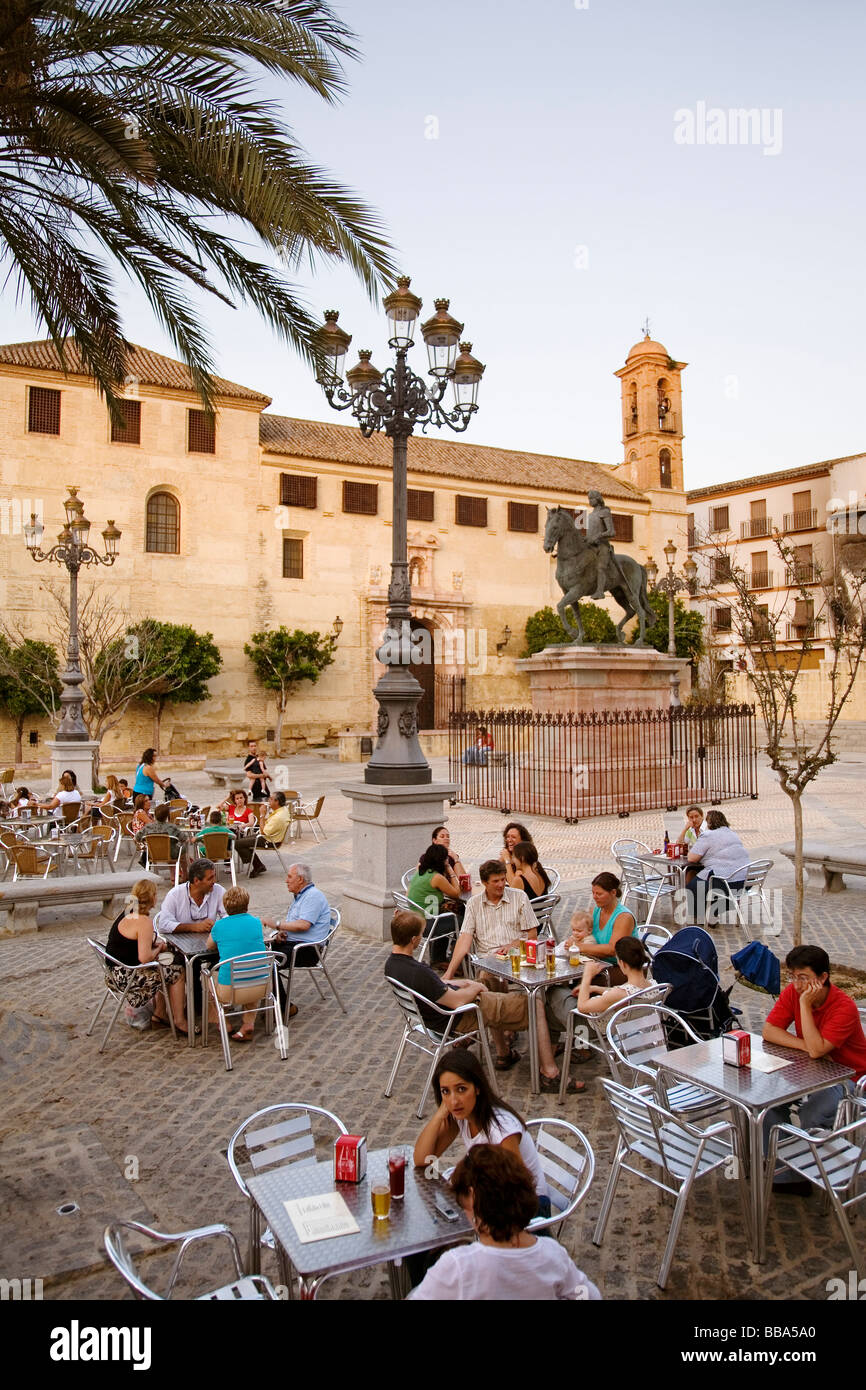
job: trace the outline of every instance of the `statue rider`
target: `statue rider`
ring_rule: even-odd
[[[601,494],[594,489],[588,492],[588,500],[592,508],[586,519],[586,541],[594,548],[597,558],[596,592],[591,596],[592,600],[604,599],[606,593],[621,582],[611,545],[611,540],[616,534],[612,515]]]

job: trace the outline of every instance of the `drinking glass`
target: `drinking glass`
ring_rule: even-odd
[[[390,1196],[394,1200],[403,1200],[405,1191],[405,1175],[407,1159],[404,1147],[397,1146],[389,1148],[388,1163]]]
[[[386,1220],[389,1216],[391,1200],[390,1184],[380,1183],[371,1186],[371,1202],[375,1220]]]

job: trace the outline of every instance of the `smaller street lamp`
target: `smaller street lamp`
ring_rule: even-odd
[[[683,568],[683,576],[676,574],[674,568],[678,548],[670,538],[664,548],[664,554],[667,565],[667,573],[660,578],[658,567],[651,556],[645,567],[649,585],[653,590],[666,596],[668,601],[668,656],[676,658],[676,650],[674,630],[674,609],[676,594],[684,591],[694,595],[696,590],[697,565],[690,556]],[[681,703],[679,694],[680,678],[676,669],[671,676],[671,706],[679,707]]]

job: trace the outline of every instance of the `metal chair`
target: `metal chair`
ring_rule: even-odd
[[[120,829],[115,849],[114,860],[118,860],[122,844],[125,842],[131,846],[130,866],[136,856],[139,847],[131,830],[131,824],[134,812],[118,812],[117,819]]]
[[[288,957],[284,1022],[288,1028],[290,1018],[294,969],[309,973],[321,1000],[325,997],[317,978],[318,972],[323,974],[343,1014],[348,1013],[328,971],[326,961],[334,937],[341,923],[341,915],[338,909],[330,908],[330,928],[326,937],[319,941],[288,943],[280,943],[280,947]],[[296,957],[301,950],[315,950],[318,960],[316,964],[296,966]]]
[[[261,1213],[251,1197],[246,1179],[270,1169],[296,1163],[309,1165],[332,1157],[335,1137],[349,1132],[340,1119],[330,1111],[312,1104],[287,1102],[266,1107],[248,1116],[233,1133],[227,1147],[227,1160],[232,1176],[249,1204],[249,1229],[246,1274],[260,1274],[260,1246],[275,1247],[270,1230],[263,1230]],[[293,1295],[292,1282],[289,1278],[289,1292]]]
[[[181,856],[180,851],[175,858],[172,853],[174,847],[180,850],[178,842],[166,834],[149,834],[144,836],[141,843],[145,853],[145,865],[146,871],[158,873],[160,869],[167,870],[173,875],[175,887],[179,882]]]
[[[227,832],[214,831],[206,834],[196,836],[195,841],[198,856],[209,859],[215,864],[218,876],[221,867],[228,866],[233,886],[237,886],[236,857],[234,846],[234,835]]]
[[[137,976],[158,971],[172,1037],[177,1038],[167,985],[161,963],[157,960],[136,966],[129,966],[110,955],[105,946],[91,938],[86,938],[87,944],[93,949],[103,968],[105,992],[84,1035],[90,1036],[103,1009],[109,998],[116,999],[117,1003],[101,1043],[98,1049],[99,1053],[103,1052],[113,1027],[125,1002],[126,996]],[[124,984],[121,990],[108,978],[107,971],[108,966],[119,967],[124,973]]]
[[[561,1119],[548,1117],[526,1121],[526,1128],[533,1138],[551,1198],[552,1215],[548,1218],[536,1217],[531,1221],[528,1229],[534,1233],[556,1227],[552,1233],[558,1240],[565,1221],[578,1207],[586,1195],[594,1177],[595,1157],[591,1145],[581,1130],[572,1124]]]
[[[58,858],[63,855],[63,847],[47,848],[42,845],[18,843],[4,846],[4,851],[14,867],[13,882],[24,877],[41,877],[47,879],[50,873],[54,872]]]
[[[767,1219],[776,1163],[782,1163],[796,1173],[797,1177],[823,1190],[838,1221],[855,1269],[859,1270],[863,1264],[846,1213],[847,1209],[866,1199],[866,1186],[861,1182],[866,1176],[866,1101],[854,1100],[854,1119],[826,1134],[809,1132],[788,1124],[774,1125],[770,1132],[766,1165],[765,1194],[765,1224]]]
[[[732,907],[738,923],[744,928],[749,928],[748,916],[742,911],[744,902],[757,896],[760,901],[759,922],[773,922],[772,912],[764,891],[764,884],[774,861],[768,859],[751,862],[742,866],[726,877],[713,873],[713,885],[707,895],[705,920],[710,917],[712,902],[717,896]]]
[[[658,873],[648,868],[641,859],[635,856],[623,855],[618,862],[622,870],[625,889],[622,900],[623,907],[632,896],[636,897],[639,904],[650,905],[643,923],[645,927],[650,924],[654,911],[660,899],[674,897],[679,887],[679,879],[673,864],[667,865]]]
[[[298,825],[300,834],[304,823],[310,824],[317,843],[319,842],[319,832],[321,828],[319,819],[325,796],[321,795],[312,807],[312,804],[299,803],[297,809],[293,808],[293,822]],[[322,829],[322,839],[327,837]]]
[[[288,1058],[287,1031],[282,1025],[277,977],[278,965],[286,962],[282,953],[263,951],[225,959],[211,965],[201,964],[203,989],[209,989],[218,1013],[218,1023],[226,1070],[233,1070],[233,1065],[226,1017],[251,1012],[265,1014],[266,1026],[271,1018],[277,1031],[277,1039],[281,1060]],[[226,1001],[220,999],[217,990],[220,969],[229,966],[231,997]],[[263,990],[259,1000],[244,1004],[235,1000],[235,991],[259,987]],[[202,1045],[208,1047],[209,1008],[202,1007]]]
[[[68,826],[80,819],[82,815],[83,802],[79,800],[78,802],[72,802],[62,803],[60,807],[62,822]]]
[[[82,862],[96,866],[103,863],[107,865],[110,872],[115,872],[112,851],[117,830],[108,824],[101,824],[87,828],[80,844],[68,847],[77,865]]]
[[[260,1275],[244,1275],[237,1240],[229,1227],[222,1222],[174,1234],[161,1233],[135,1221],[114,1222],[105,1228],[104,1243],[109,1258],[138,1299],[145,1301],[165,1301],[170,1300],[179,1277],[184,1257],[188,1249],[194,1242],[222,1238],[228,1241],[234,1268],[234,1282],[197,1296],[196,1301],[224,1300],[228,1301],[275,1300],[279,1297],[268,1279]],[[144,1283],[137,1273],[132,1255],[126,1246],[125,1232],[131,1232],[148,1237],[162,1247],[180,1244],[170,1275],[165,1295],[160,1294]]]
[[[597,1053],[605,1060],[613,1077],[618,1078],[617,1059],[610,1045],[607,1035],[607,1025],[616,1011],[637,1000],[647,1003],[663,1003],[671,986],[651,984],[644,991],[615,1003],[601,1014],[582,1013],[576,1007],[570,1011],[567,1018],[558,1103],[565,1104],[570,1068],[573,1051],[585,1048]],[[581,1035],[575,1040],[576,1025],[581,1028]]]
[[[538,938],[553,936],[552,916],[555,910],[561,901],[560,897],[551,891],[547,894],[539,896],[532,900],[530,905],[538,923]]]
[[[472,1030],[461,1032],[459,1036],[460,1043],[475,1039],[480,1043],[488,1075],[492,1083],[494,1074],[485,1027],[480,1009],[476,1003],[466,1004],[451,1010],[441,1008],[401,983],[386,976],[404,1020],[404,1028],[395,1059],[384,1093],[387,1098],[391,1096],[399,1067],[407,1046],[412,1046],[432,1058],[425,1080],[416,1112],[418,1119],[422,1117],[425,1100],[432,1081],[435,1068],[442,1053],[457,1042],[457,1026],[464,1017],[473,1015],[476,1023]],[[427,1023],[421,1011],[421,1005],[443,1020],[441,1029]]]
[[[618,839],[611,844],[611,855],[619,862],[622,855],[633,857],[643,854],[652,855],[652,849],[643,842],[635,839]]]
[[[638,1084],[640,1076],[646,1078],[660,1102],[676,1114],[688,1113],[691,1118],[701,1118],[728,1111],[728,1102],[690,1082],[678,1082],[668,1087],[663,1085],[660,1078],[665,1056],[670,1049],[665,1028],[665,1019],[692,1042],[702,1042],[701,1038],[679,1014],[664,1005],[631,1000],[615,1011],[606,1028],[614,1077],[621,1084]]]
[[[654,1100],[644,1088],[634,1092],[616,1082],[605,1079],[602,1083],[613,1110],[619,1132],[618,1142],[601,1209],[592,1239],[595,1245],[601,1245],[621,1174],[626,1171],[674,1197],[675,1207],[657,1281],[659,1287],[665,1288],[690,1191],[695,1182],[734,1159],[739,1162],[739,1143],[736,1127],[728,1121],[719,1121],[705,1130],[699,1129]],[[744,1184],[738,1181],[736,1185],[742,1205],[745,1228],[750,1228],[744,1194]],[[640,1161],[648,1165],[661,1176],[631,1165]]]
[[[14,783],[15,773],[15,767],[0,772],[0,798],[6,801],[10,801],[15,794],[15,787]]]
[[[433,914],[428,912],[402,893],[392,890],[392,898],[397,908],[419,914],[424,917],[426,924],[420,948],[416,958],[422,962],[426,961],[433,940],[448,941],[447,955],[451,955],[459,930],[459,922],[455,913],[449,911]]]
[[[412,880],[418,872],[417,865],[406,870],[401,877],[401,886],[403,894],[407,894]]]
[[[190,803],[186,798],[173,798],[168,801],[169,809],[169,818],[171,822],[176,822],[180,816],[184,814],[189,807]]]
[[[552,868],[545,864],[544,867],[549,879],[548,893],[552,894],[556,893],[561,881],[561,874],[557,869]]]
[[[651,955],[668,941],[672,939],[673,933],[663,926],[654,924],[650,926],[643,926],[637,933],[638,938],[646,948]]]

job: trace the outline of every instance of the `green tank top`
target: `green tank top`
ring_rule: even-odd
[[[433,916],[437,915],[441,912],[444,895],[441,891],[431,886],[431,882],[436,871],[429,871],[423,874],[416,874],[410,883],[407,895],[410,901],[427,914]]]

